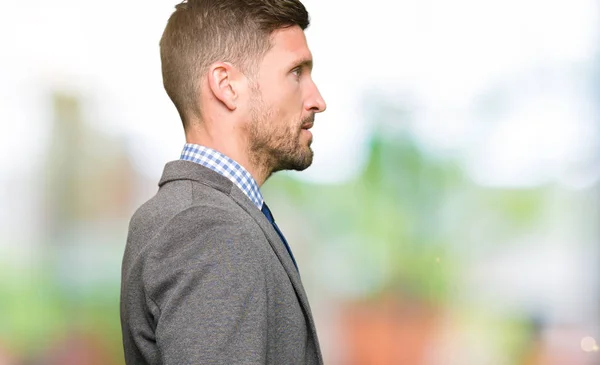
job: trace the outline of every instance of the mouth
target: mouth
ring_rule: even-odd
[[[302,124],[301,128],[305,130],[309,130],[310,129],[314,126],[314,122],[309,122]]]
[[[307,130],[311,129],[314,125],[314,116],[313,116],[304,120],[304,121],[301,126],[301,129]]]

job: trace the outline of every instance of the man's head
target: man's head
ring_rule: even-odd
[[[312,136],[308,130],[312,125],[314,114],[325,110],[325,103],[311,77],[312,59],[303,31],[309,24],[308,12],[298,0],[190,0],[176,6],[176,10],[170,18],[160,43],[164,86],[182,118],[188,139],[192,136],[200,143],[210,144],[237,160],[242,159],[239,155],[246,155],[248,163],[268,174],[281,169],[305,169],[312,161]]]

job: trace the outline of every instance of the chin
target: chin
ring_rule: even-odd
[[[311,148],[307,146],[307,151],[304,157],[301,161],[297,161],[297,171],[302,171],[306,169],[312,165],[314,154]]]
[[[287,170],[301,171],[303,171],[305,170],[312,165],[312,161],[309,162],[304,164],[300,164],[294,165],[294,167]]]
[[[289,170],[302,171],[306,169],[312,165],[314,152],[312,150],[309,146],[308,146],[298,148],[303,151],[301,153],[287,154],[281,154],[282,160],[281,158],[277,167],[274,171]]]

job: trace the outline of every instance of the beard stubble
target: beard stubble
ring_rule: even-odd
[[[314,113],[306,118],[294,121],[286,121],[276,120],[274,110],[265,104],[260,95],[260,91],[256,91],[252,101],[251,119],[249,127],[249,157],[254,166],[264,170],[269,175],[280,170],[290,170],[303,171],[312,164],[314,154],[310,146],[312,139],[305,145],[301,142],[302,125],[309,122],[314,122]]]

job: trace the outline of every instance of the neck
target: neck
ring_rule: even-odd
[[[260,188],[273,172],[268,167],[268,163],[262,159],[255,157],[253,152],[249,148],[243,139],[232,136],[222,136],[211,133],[204,128],[198,128],[197,130],[191,131],[186,131],[186,142],[201,145],[210,148],[219,152],[234,160],[248,171],[252,176]]]

